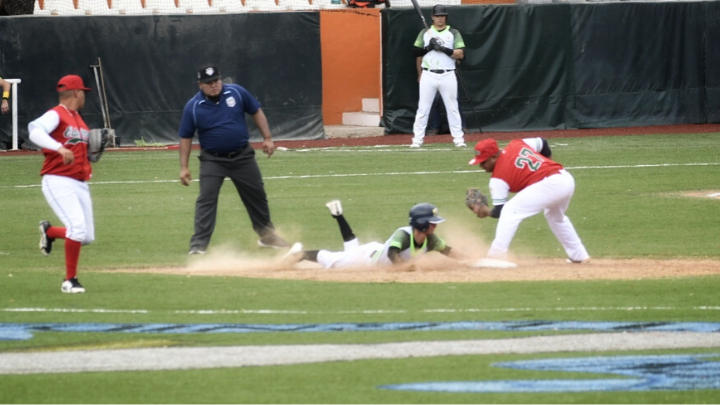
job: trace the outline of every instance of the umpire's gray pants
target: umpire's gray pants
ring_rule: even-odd
[[[271,221],[268,204],[261,173],[256,161],[254,149],[249,145],[238,155],[231,158],[215,156],[203,150],[198,157],[200,161],[200,175],[199,179],[200,193],[196,201],[194,221],[194,233],[190,242],[190,249],[207,249],[216,224],[217,205],[219,194],[225,178],[230,178],[234,184],[251,220],[254,231],[261,237],[275,230]]]

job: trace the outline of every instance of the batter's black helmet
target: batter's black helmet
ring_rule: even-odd
[[[432,10],[432,16],[443,16],[441,15],[447,16],[447,13],[446,8],[444,5],[440,4],[436,5],[435,5]]]
[[[409,223],[412,227],[421,231],[425,231],[429,228],[430,224],[437,224],[443,222],[445,219],[437,215],[437,209],[434,205],[427,203],[421,203],[412,207],[409,213]]]

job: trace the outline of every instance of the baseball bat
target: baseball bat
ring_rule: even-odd
[[[462,74],[460,70],[459,65],[455,71],[459,81],[465,93],[467,99],[470,105],[472,112],[480,133],[481,133],[482,135],[483,131],[476,113],[474,108],[472,99],[471,99],[469,91],[466,85]]]
[[[429,27],[422,12],[417,0],[411,0],[413,6],[417,12],[421,19],[427,31],[428,29],[429,31]]]

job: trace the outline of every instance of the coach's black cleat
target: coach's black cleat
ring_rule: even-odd
[[[76,277],[63,281],[61,288],[61,292],[66,293],[85,293],[85,288],[81,285]]]
[[[47,221],[40,221],[39,225],[39,229],[41,234],[39,245],[40,250],[43,255],[47,256],[51,253],[52,245],[55,240],[54,238],[49,238],[47,235],[47,231],[52,225]]]

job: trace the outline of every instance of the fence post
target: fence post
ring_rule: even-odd
[[[3,79],[12,85],[11,89],[12,99],[11,109],[12,113],[12,151],[18,150],[18,126],[17,119],[18,121],[17,112],[17,84],[21,83],[21,79]]]

